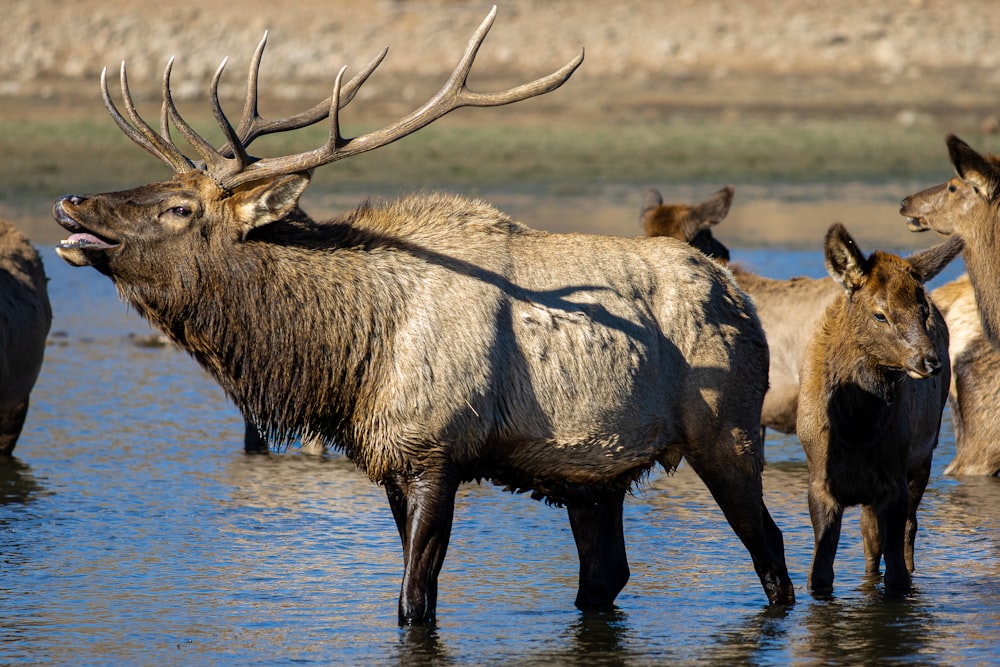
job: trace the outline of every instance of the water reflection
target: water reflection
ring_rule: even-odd
[[[27,503],[43,491],[43,487],[35,478],[29,465],[23,462],[16,457],[0,457],[0,505],[5,505],[13,503]]]
[[[810,605],[805,615],[804,623],[807,633],[805,647],[801,654],[808,659],[831,665],[883,664],[901,656],[919,656],[926,653],[928,639],[936,634],[934,615],[928,611],[919,595],[911,595],[902,600],[890,601],[867,586],[863,591],[844,599],[833,597],[820,604]]]

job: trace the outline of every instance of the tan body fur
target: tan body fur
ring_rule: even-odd
[[[989,343],[984,335],[974,291],[967,275],[934,289],[932,298],[947,322],[950,338],[949,351],[952,369],[952,378],[949,401],[955,434],[956,454],[945,470],[945,474],[962,475],[1000,475],[1000,352]]]
[[[842,290],[828,277],[817,279],[797,277],[784,281],[760,276],[737,264],[729,263],[729,250],[713,236],[711,229],[726,217],[735,190],[728,185],[700,204],[664,204],[659,192],[653,188],[648,189],[640,217],[647,236],[668,236],[688,243],[707,255],[728,266],[741,289],[752,298],[767,336],[770,351],[769,388],[763,403],[761,425],[785,433],[796,433],[800,368],[806,345],[827,305]]]

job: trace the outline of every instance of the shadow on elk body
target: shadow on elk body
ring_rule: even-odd
[[[910,589],[917,521],[917,509],[928,481],[950,380],[947,326],[922,285],[940,272],[961,250],[962,242],[957,237],[904,259],[878,250],[866,259],[842,225],[834,224],[825,238],[826,269],[844,291],[829,305],[809,345],[803,362],[797,431],[806,453],[809,472],[809,509],[815,535],[813,559],[808,582],[811,590],[824,594],[833,588],[835,559],[845,507],[862,505],[861,526],[868,574],[877,575],[884,555],[886,591],[900,592]]]
[[[26,237],[9,222],[0,219],[0,455],[10,455],[15,447],[27,415],[30,395],[42,367],[46,341],[52,318],[52,312],[47,293],[47,282],[41,258]]]
[[[648,188],[640,219],[648,236],[667,236],[687,242],[709,256],[727,265],[742,290],[752,298],[768,340],[770,353],[769,386],[762,409],[761,426],[785,433],[795,433],[798,407],[799,375],[802,358],[807,344],[826,307],[841,290],[829,277],[818,279],[802,277],[780,280],[762,277],[736,264],[729,264],[730,255],[727,248],[713,236],[711,229],[727,216],[735,189],[728,185],[698,205],[664,204],[661,194],[654,188]]]
[[[949,399],[955,434],[956,455],[945,470],[945,474],[962,475],[1000,475],[1000,351],[989,343],[984,334],[974,291],[968,276],[964,275],[935,289],[931,296],[947,323],[950,337],[949,349],[952,371],[952,378]]]
[[[449,82],[431,101],[396,124],[352,140],[340,137],[337,115],[348,96],[338,81],[324,112],[270,122],[256,116],[255,55],[243,118],[235,131],[221,112],[214,84],[211,103],[230,144],[217,151],[185,124],[169,96],[169,66],[164,79],[164,113],[206,161],[200,169],[135,113],[122,72],[128,122],[103,91],[111,116],[136,142],[174,167],[174,180],[116,193],[61,197],[53,208],[57,221],[72,233],[57,250],[69,264],[92,266],[110,277],[123,297],[209,370],[241,409],[273,436],[320,435],[384,487],[403,545],[404,569],[398,612],[400,624],[428,622],[435,618],[438,579],[450,536],[456,491],[460,483],[484,478],[566,506],[580,559],[578,608],[609,608],[629,577],[622,525],[623,496],[657,463],[672,469],[684,456],[704,480],[749,552],[770,603],[790,604],[795,598],[784,560],[782,537],[762,501],[762,449],[757,426],[767,379],[767,344],[753,308],[722,268],[682,244],[668,240],[549,234],[527,228],[482,202],[441,194],[422,194],[363,205],[328,222],[313,221],[297,206],[312,168],[395,141],[460,106],[497,106],[541,94],[560,86],[582,61],[582,55],[549,77],[501,93],[473,94],[464,84],[474,57],[493,20],[493,12],[477,31]],[[315,122],[330,115],[329,144],[296,156],[255,159],[245,153],[258,129],[287,130]]]

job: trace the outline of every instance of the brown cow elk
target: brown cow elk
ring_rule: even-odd
[[[826,307],[841,290],[829,277],[818,279],[803,277],[780,280],[760,276],[739,265],[729,263],[730,255],[728,248],[713,236],[712,228],[727,216],[735,189],[728,185],[698,205],[664,204],[661,194],[653,187],[647,190],[640,217],[648,236],[667,236],[684,241],[728,266],[741,289],[752,297],[769,342],[770,351],[769,386],[762,409],[762,427],[785,433],[796,433],[800,366],[806,345]]]
[[[931,187],[902,199],[900,210],[912,231],[934,230],[942,234],[961,236],[965,241],[964,260],[971,284],[975,292],[985,337],[994,346],[1000,348],[1000,234],[996,233],[1000,225],[1000,157],[979,154],[966,143],[954,135],[949,135],[946,141],[950,157],[956,176],[945,183]]]
[[[42,367],[46,341],[52,318],[52,312],[47,293],[47,282],[41,258],[29,241],[14,225],[4,220],[0,220],[0,328],[0,455],[8,456],[12,453],[22,430],[28,412],[30,395]]]
[[[974,291],[968,276],[964,275],[935,289],[931,296],[947,323],[950,338],[949,351],[952,369],[952,379],[949,400],[951,417],[954,428],[956,454],[945,470],[946,475],[1000,475],[1000,351],[992,346],[985,338]]]
[[[484,479],[566,506],[580,558],[578,608],[609,608],[629,577],[621,519],[624,496],[657,462],[672,469],[684,456],[704,480],[749,553],[771,604],[795,600],[784,559],[782,536],[763,503],[759,415],[767,380],[767,346],[752,305],[722,268],[690,248],[670,240],[550,234],[526,228],[485,203],[444,194],[418,194],[387,202],[369,202],[328,222],[314,221],[297,205],[314,167],[389,143],[462,106],[496,106],[555,90],[577,68],[583,55],[548,77],[501,93],[471,93],[464,82],[493,18],[492,13],[480,27],[448,83],[430,102],[396,124],[351,140],[339,135],[340,78],[329,103],[330,137],[327,146],[295,156],[255,159],[245,149],[259,129],[291,129],[315,120],[290,118],[267,124],[256,115],[255,61],[243,120],[235,131],[219,107],[214,81],[211,102],[229,145],[218,151],[183,122],[170,97],[168,67],[163,85],[164,111],[159,135],[138,117],[121,77],[128,121],[116,110],[104,86],[106,106],[126,134],[177,171],[173,180],[121,192],[59,198],[54,216],[71,234],[57,250],[65,262],[95,268],[112,279],[122,297],[211,371],[235,403],[275,440],[310,434],[321,436],[384,487],[403,545],[404,571],[397,614],[402,625],[434,620],[440,572],[450,537],[456,490],[461,482]],[[202,155],[204,167],[189,160],[169,139],[168,119]]]
[[[828,307],[805,353],[799,402],[798,433],[806,454],[809,472],[808,505],[816,539],[808,583],[810,589],[821,594],[832,590],[836,555],[845,507],[862,505],[861,527],[868,575],[877,575],[883,556],[885,561],[884,587],[890,592],[906,591],[910,588],[918,507],[928,480],[950,379],[947,326],[922,285],[936,275],[961,251],[962,241],[957,237],[904,259],[880,250],[865,258],[842,224],[835,224],[826,235],[825,256],[828,271],[844,290]]]

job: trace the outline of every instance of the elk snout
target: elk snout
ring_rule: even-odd
[[[53,208],[53,215],[57,222],[66,229],[70,231],[77,231],[82,229],[81,225],[70,215],[66,209],[66,204],[73,206],[80,206],[87,198],[79,195],[65,195],[58,198],[55,202]]]
[[[941,362],[936,354],[931,353],[910,360],[907,364],[906,371],[909,376],[914,379],[925,379],[936,375],[941,372],[942,366]]]
[[[905,217],[909,231],[914,232],[921,232],[929,230],[929,227],[920,215],[915,215],[914,207],[909,196],[900,201],[900,214]]]

